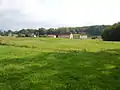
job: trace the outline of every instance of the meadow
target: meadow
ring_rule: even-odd
[[[42,38],[24,38],[4,37],[0,37],[0,90],[119,90],[120,86],[120,42],[105,42],[101,40],[80,40],[74,39],[72,40],[68,39],[64,39]]]

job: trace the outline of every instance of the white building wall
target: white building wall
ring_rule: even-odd
[[[73,34],[70,34],[70,39],[73,39]]]
[[[87,39],[89,37],[86,35],[80,35],[80,39]]]

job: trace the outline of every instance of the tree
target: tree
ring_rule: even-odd
[[[46,34],[46,29],[44,28],[40,28],[38,29],[39,35],[43,35]]]
[[[105,41],[120,41],[120,23],[115,23],[114,25],[110,26],[109,26],[106,28],[105,29],[102,34],[102,39]]]
[[[55,29],[54,28],[50,28],[47,30],[47,34],[55,34]]]
[[[1,29],[0,31],[0,35],[3,36],[4,34],[4,33]]]

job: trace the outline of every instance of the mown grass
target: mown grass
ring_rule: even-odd
[[[15,38],[1,37],[0,40],[0,90],[119,90],[120,86],[120,71],[119,73],[120,67],[120,43],[118,42],[105,42],[98,40],[75,40],[63,39],[41,38]]]

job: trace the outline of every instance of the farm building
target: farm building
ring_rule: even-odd
[[[59,38],[64,38],[77,39],[87,39],[89,37],[87,35],[75,34],[60,34],[56,35],[53,34],[49,35],[48,36],[48,37]]]
[[[52,34],[50,34],[46,36],[50,37],[54,37],[56,35]]]
[[[59,37],[57,38],[70,38],[70,34],[61,34],[57,36]]]
[[[87,39],[89,37],[86,35],[80,35],[80,39]]]
[[[59,34],[53,35],[55,34],[49,34],[48,37],[59,38],[69,38],[71,36],[68,34],[61,34],[57,35]]]
[[[53,35],[55,34],[49,34],[48,37],[59,38],[70,38],[70,34],[59,34]]]

